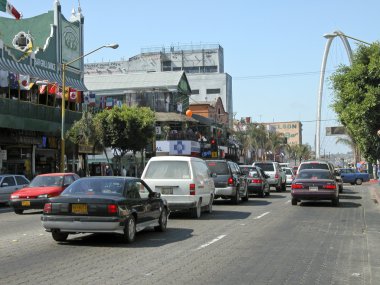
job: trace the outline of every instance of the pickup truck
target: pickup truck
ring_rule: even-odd
[[[341,177],[344,183],[349,183],[352,185],[357,184],[355,185],[360,185],[364,182],[368,182],[370,179],[369,174],[367,173],[358,172],[356,169],[350,168],[340,168],[339,171],[341,175]]]

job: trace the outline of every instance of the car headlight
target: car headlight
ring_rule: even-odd
[[[46,194],[41,194],[43,195],[38,195],[37,198],[49,198],[50,195]]]
[[[11,195],[11,199],[18,199],[20,197],[17,195]]]

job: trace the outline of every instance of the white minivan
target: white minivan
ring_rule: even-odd
[[[141,177],[153,191],[160,193],[163,198],[167,200],[170,211],[183,210],[189,210],[194,218],[200,218],[202,209],[206,209],[210,214],[212,211],[212,206],[215,193],[215,189],[214,182],[209,169],[204,160],[195,157],[175,156],[159,156],[150,158],[143,172]]]

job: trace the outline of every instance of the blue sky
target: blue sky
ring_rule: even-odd
[[[264,122],[277,122],[299,120],[303,123],[303,142],[308,143],[314,148],[314,141],[319,75],[326,40],[322,35],[339,30],[350,36],[369,42],[379,41],[380,4],[378,1],[328,0],[309,1],[301,0],[267,0],[263,1],[251,0],[199,0],[183,1],[167,0],[155,1],[141,0],[137,1],[119,0],[100,1],[96,0],[81,0],[80,2],[85,19],[85,52],[90,51],[104,44],[117,43],[121,46],[116,50],[104,49],[87,57],[85,62],[113,61],[128,58],[140,53],[141,48],[188,44],[197,44],[218,43],[224,48],[225,62],[225,71],[233,77],[234,118],[251,117],[253,121]],[[348,64],[348,60],[342,43],[337,38],[332,45],[328,59],[322,109],[322,135],[325,127],[337,125],[335,114],[328,106],[331,102],[332,96],[328,76],[341,64]],[[9,0],[23,14],[24,18],[32,17],[52,9],[54,0],[40,0],[32,2],[23,0]],[[347,152],[348,147],[335,143],[336,138],[323,136],[321,138],[321,153]],[[61,0],[63,14],[69,19],[72,8],[77,8],[78,0]],[[357,45],[354,41],[350,40],[351,47],[354,51]]]

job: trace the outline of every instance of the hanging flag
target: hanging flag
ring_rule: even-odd
[[[28,75],[21,75],[20,73],[18,81],[19,82],[20,90],[30,90],[29,86],[30,82],[30,76]]]
[[[40,85],[39,88],[39,94],[45,94],[46,93],[47,85]]]
[[[69,97],[69,101],[72,102],[76,102],[77,95],[77,91],[75,89],[71,88],[69,88],[69,95],[70,93]]]
[[[54,84],[50,84],[46,85],[49,87],[47,87],[48,89],[48,94],[51,95],[57,94],[57,85],[55,82]],[[46,89],[45,90],[46,92]]]
[[[11,72],[9,72],[9,77],[8,75],[9,81],[9,88],[12,89],[19,89],[18,76],[18,75]]]
[[[71,87],[65,87],[64,97],[67,102],[69,100],[70,88]]]
[[[22,16],[22,14],[17,11],[17,10],[9,1],[5,0],[0,0],[0,11],[9,13],[11,15],[16,19],[19,20]]]
[[[8,71],[0,70],[0,87],[8,87],[9,83],[8,82],[8,75],[9,75]]]
[[[76,103],[82,103],[82,91],[77,91],[76,94],[77,92],[76,97]]]

